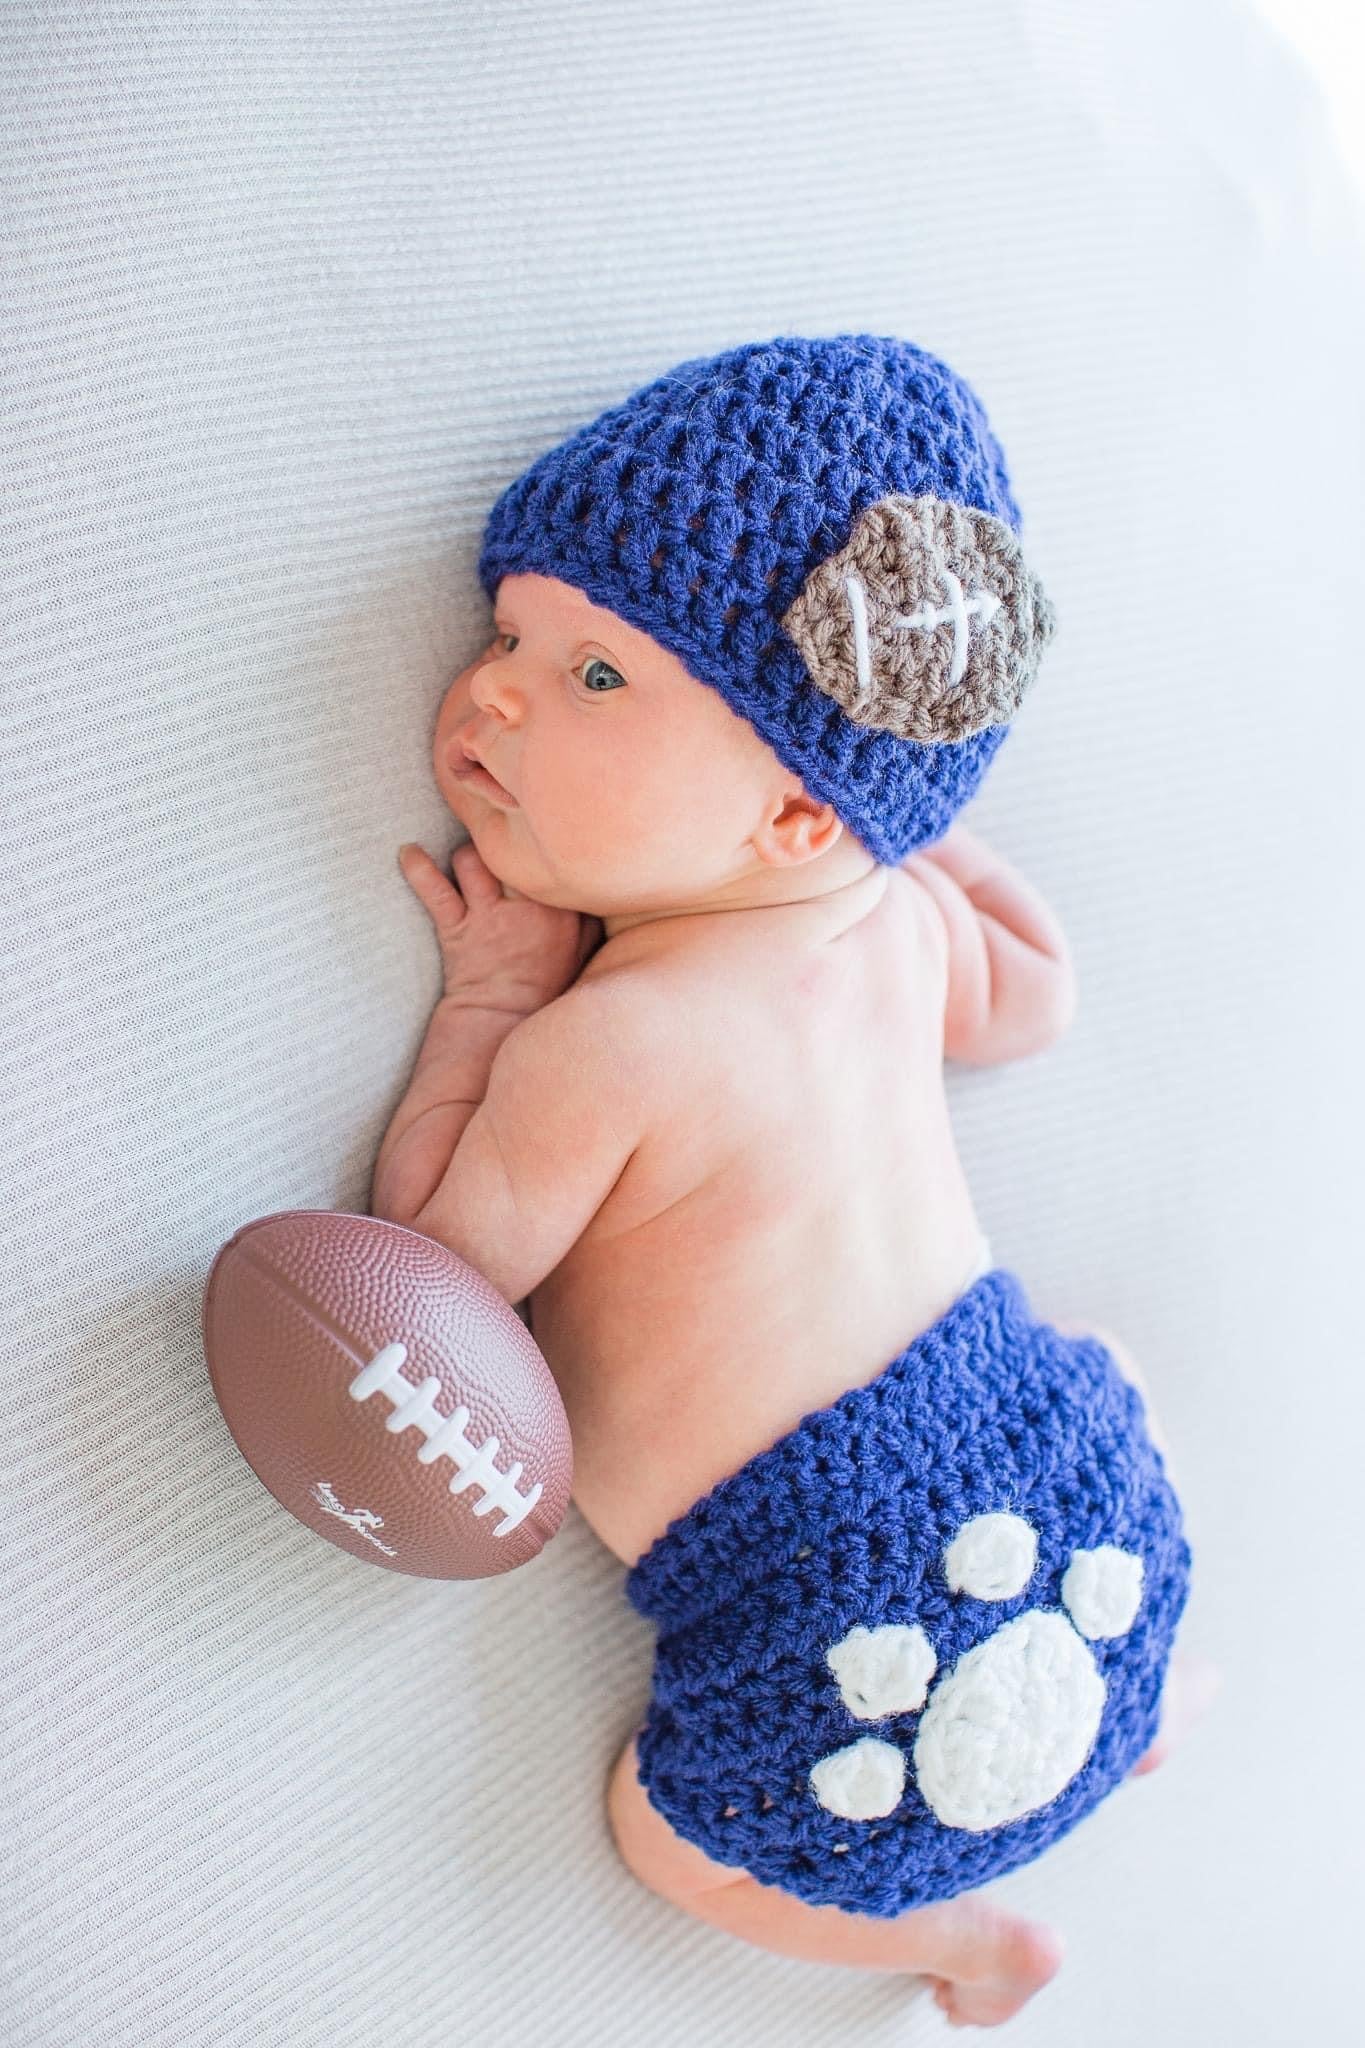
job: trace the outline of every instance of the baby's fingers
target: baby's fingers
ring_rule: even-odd
[[[439,930],[450,930],[459,925],[467,914],[464,901],[456,887],[421,846],[410,843],[399,848],[399,862],[404,878],[427,910]]]
[[[483,860],[472,840],[467,840],[456,846],[452,853],[452,869],[459,887],[470,906],[496,902],[503,898],[502,886]]]

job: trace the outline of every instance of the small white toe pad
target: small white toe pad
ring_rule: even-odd
[[[862,1820],[882,1817],[892,1812],[904,1796],[905,1762],[899,1749],[870,1736],[822,1758],[810,1772],[811,1789],[820,1806],[843,1819]]]
[[[1009,1599],[1023,1591],[1036,1566],[1039,1542],[1035,1531],[1022,1517],[1004,1511],[976,1516],[964,1524],[944,1554],[944,1572],[951,1590],[985,1600]]]
[[[924,1703],[930,1679],[938,1666],[936,1654],[921,1626],[887,1625],[871,1629],[858,1625],[826,1653],[826,1663],[837,1678],[844,1703],[854,1717],[873,1721],[891,1714],[918,1710]]]
[[[1061,1583],[1061,1598],[1081,1634],[1091,1639],[1114,1637],[1126,1633],[1136,1617],[1142,1594],[1143,1564],[1140,1556],[1110,1545],[1076,1550]]]

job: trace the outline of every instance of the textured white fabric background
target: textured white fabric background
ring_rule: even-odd
[[[510,1580],[459,1588],[368,1572],[290,1521],[242,1463],[211,1398],[199,1346],[200,1288],[215,1250],[246,1219],[291,1205],[364,1209],[372,1160],[439,991],[430,931],[395,866],[403,838],[445,851],[457,833],[428,776],[429,726],[448,678],[487,629],[472,565],[490,497],[549,442],[683,356],[778,332],[899,331],[942,352],[978,385],[1009,451],[1034,558],[1062,618],[1041,682],[970,815],[1052,898],[1073,937],[1083,1001],[1069,1040],[1037,1062],[951,1079],[959,1138],[991,1241],[1045,1313],[1112,1325],[1144,1363],[1175,1445],[1198,1562],[1185,1639],[1225,1662],[1226,1693],[1189,1747],[999,1892],[1065,1929],[1069,1962],[1008,2036],[1033,2048],[1346,2040],[1359,1882],[1360,1086],[1361,238],[1306,80],[1259,20],[1226,0],[916,0],[461,5],[437,0],[11,2],[0,17],[0,305],[4,305],[2,1095],[0,2036],[13,2048],[419,2048],[472,2039],[767,2048],[936,2041],[944,2025],[912,1986],[767,1956],[684,1918],[633,1885],[608,1846],[601,1787],[645,1699],[650,1635],[620,1597],[621,1570],[574,1514],[548,1553]]]

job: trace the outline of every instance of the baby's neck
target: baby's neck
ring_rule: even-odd
[[[833,923],[852,925],[869,911],[885,890],[891,871],[867,855],[865,863],[851,872],[814,874],[802,869],[766,870],[763,875],[746,877],[730,891],[697,902],[608,916],[603,923],[608,942],[625,932],[657,927],[662,938],[671,940],[682,937],[694,921],[749,910],[771,910],[789,905],[826,908]]]

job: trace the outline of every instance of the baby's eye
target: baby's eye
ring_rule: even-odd
[[[517,643],[518,636],[510,633],[501,633],[495,635],[494,645],[497,645],[504,642],[511,642],[513,646]]]
[[[616,680],[606,682],[603,688],[603,692],[609,692],[618,686],[625,687],[625,680],[616,669],[601,658],[593,657],[584,664],[581,672],[585,688],[591,689],[595,694],[600,693],[596,684],[590,680],[596,670],[603,677]]]

